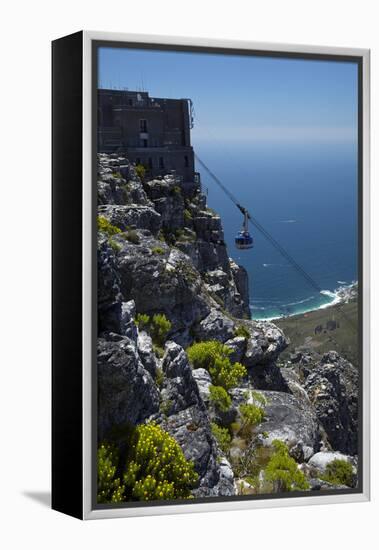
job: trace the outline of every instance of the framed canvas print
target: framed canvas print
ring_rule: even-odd
[[[79,518],[99,518],[368,500],[369,491],[369,50],[129,35],[94,32],[81,32],[53,41],[53,508]]]

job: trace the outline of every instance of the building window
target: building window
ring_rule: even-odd
[[[186,168],[189,167],[189,160],[187,155],[185,155],[184,158],[184,165]]]
[[[141,142],[141,146],[145,148],[149,147],[148,146],[148,140],[146,139],[142,139]]]
[[[160,169],[164,169],[165,165],[164,167],[164,159],[163,157],[159,157],[159,167]]]
[[[146,133],[148,132],[147,121],[146,119],[140,119],[140,132],[142,133]]]
[[[134,100],[130,99],[128,101],[129,106],[133,106],[133,101]]]
[[[154,169],[153,168],[153,163],[152,158],[149,158],[148,161],[148,165],[150,170]]]

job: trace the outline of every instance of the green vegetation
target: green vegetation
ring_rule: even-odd
[[[326,466],[325,474],[319,477],[324,480],[335,485],[345,485],[351,487],[353,486],[353,468],[350,462],[340,459],[335,459]]]
[[[264,415],[264,410],[261,406],[257,406],[253,404],[242,404],[239,409],[241,415],[242,423],[242,431],[246,428],[250,429],[261,423],[264,419],[265,413]]]
[[[162,368],[157,368],[156,372],[156,376],[155,381],[158,387],[161,387],[163,383],[164,379],[164,374]]]
[[[191,363],[192,363],[194,368],[203,368],[209,371],[209,370],[214,364],[216,357],[228,357],[231,353],[231,349],[220,342],[213,340],[195,343],[188,348],[187,349],[187,354]]]
[[[190,492],[198,480],[198,475],[194,470],[193,463],[186,460],[180,446],[170,435],[156,424],[138,425],[133,432],[127,454],[126,465],[126,470],[123,476],[126,500],[136,499],[141,500],[186,499],[192,497]]]
[[[145,330],[150,333],[152,339],[155,346],[159,350],[161,350],[163,355],[163,348],[167,335],[171,329],[172,325],[171,323],[164,314],[155,314],[152,318],[148,315],[139,313],[136,315],[135,322],[140,330]]]
[[[187,461],[178,443],[166,432],[154,423],[150,423],[122,430],[118,434],[126,445],[126,457],[124,463],[120,462],[119,454],[115,446],[108,443],[101,443],[98,450],[98,494],[97,499],[99,503],[114,503],[133,500],[158,500],[180,498],[191,498],[191,490],[195,485],[198,479],[198,475],[194,470],[193,462]]]
[[[140,330],[148,329],[150,321],[150,316],[146,314],[140,313],[138,313],[135,318],[135,323]]]
[[[227,392],[223,387],[219,386],[215,386],[211,385],[209,388],[210,394],[210,400],[214,405],[216,409],[222,412],[226,412],[230,409],[232,402],[231,398]]]
[[[307,490],[309,486],[303,473],[299,470],[296,462],[289,454],[287,446],[281,440],[274,440],[273,443],[274,453],[271,457],[265,469],[265,478],[274,484],[274,488],[279,492],[285,492],[297,490]]]
[[[239,325],[235,330],[234,332],[234,336],[237,337],[242,337],[246,339],[250,338],[250,334],[247,328],[243,325]]]
[[[356,300],[349,302],[299,315],[276,320],[275,324],[282,329],[284,333],[290,340],[290,344],[281,355],[281,359],[288,360],[291,353],[295,352],[295,350],[315,352],[321,354],[333,349],[355,365],[359,365],[359,351],[357,331],[352,327],[358,323],[358,304]],[[334,330],[327,330],[328,322],[336,325]],[[322,327],[321,332],[316,332],[316,327]]]
[[[132,229],[129,229],[122,234],[122,237],[126,240],[134,244],[138,244],[140,243],[140,239],[136,231]]]
[[[245,367],[241,364],[237,362],[232,364],[229,358],[216,357],[213,367],[210,367],[209,372],[211,376],[213,383],[218,386],[221,386],[227,390],[229,390],[236,386],[241,379],[245,376],[247,372]]]
[[[259,392],[254,390],[251,393],[252,398],[263,406],[263,407],[267,405],[267,399]]]
[[[98,503],[115,503],[122,502],[125,488],[121,483],[120,477],[116,477],[117,464],[119,457],[115,447],[107,443],[102,443],[98,449],[97,458],[97,467],[98,471],[97,486],[97,499]]]
[[[108,242],[109,242],[109,244],[115,253],[120,252],[122,248],[120,244],[116,242],[113,238],[110,238]]]
[[[116,234],[121,233],[121,230],[117,227],[111,224],[108,219],[103,216],[98,216],[97,219],[98,231],[100,231],[108,235],[108,237],[112,236]]]
[[[152,318],[150,328],[151,336],[155,344],[161,347],[163,347],[167,335],[171,329],[172,325],[171,323],[164,314],[155,314]]]
[[[174,186],[171,191],[172,194],[175,195],[180,195],[181,193],[181,188],[178,186]]]
[[[135,168],[136,173],[138,177],[142,180],[144,179],[146,172],[146,168],[141,164],[137,164]]]
[[[114,172],[112,174],[113,177],[118,179],[122,179],[122,174],[118,171]]]
[[[163,400],[160,405],[160,410],[163,414],[167,416],[169,413],[172,407],[173,403],[173,401],[169,399],[165,399],[167,400]]]
[[[227,391],[235,387],[238,383],[246,374],[246,368],[241,364],[237,362],[232,364],[229,358],[231,353],[231,349],[219,342],[210,340],[212,341],[199,342],[194,344],[187,349],[188,357],[194,368],[203,368],[209,371],[211,376],[213,385],[222,387]]]
[[[226,454],[229,452],[231,444],[231,436],[227,428],[220,427],[216,423],[212,422],[211,425],[211,429],[214,436],[221,450]]]
[[[191,221],[193,218],[192,214],[191,214],[190,210],[186,209],[185,208],[183,215],[184,213],[184,220],[187,222]]]
[[[161,255],[165,254],[165,250],[161,247],[157,246],[151,249],[152,253]]]

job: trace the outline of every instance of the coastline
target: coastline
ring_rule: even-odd
[[[291,313],[273,316],[271,317],[251,317],[253,320],[261,322],[267,322],[278,321],[315,312],[333,307],[338,304],[349,303],[357,298],[358,288],[358,281],[353,281],[349,284],[343,281],[336,281],[342,284],[333,291],[323,290],[319,294],[329,297],[332,301],[320,304],[318,307],[311,307],[307,309],[298,310]],[[299,304],[309,300],[310,299],[306,299],[299,303]],[[287,304],[288,306],[293,304]]]

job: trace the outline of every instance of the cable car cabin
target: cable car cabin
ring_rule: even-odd
[[[239,231],[235,238],[235,245],[237,249],[244,250],[253,248],[254,244],[253,243],[253,239],[248,231]]]

